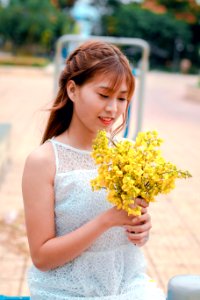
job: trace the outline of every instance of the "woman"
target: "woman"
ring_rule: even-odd
[[[160,300],[165,299],[161,291],[154,286],[145,272],[145,262],[139,247],[147,241],[151,224],[145,200],[137,199],[136,203],[143,207],[141,217],[128,216],[126,212],[118,210],[107,201],[105,191],[91,192],[90,180],[96,176],[97,170],[91,155],[92,142],[96,135],[98,130],[106,129],[108,134],[115,135],[124,125],[129,104],[134,91],[135,82],[127,59],[117,47],[98,41],[89,41],[77,48],[68,58],[60,79],[60,87],[51,111],[41,145],[28,156],[25,165],[22,185],[28,238],[33,265],[29,272],[29,283],[31,299],[44,300],[68,299],[85,300],[100,299],[125,300]],[[123,118],[120,126],[114,129],[114,125],[119,118]]]

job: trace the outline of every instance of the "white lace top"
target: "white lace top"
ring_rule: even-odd
[[[113,227],[100,236],[92,245],[78,257],[62,266],[49,271],[43,272],[32,266],[28,273],[28,277],[31,299],[36,300],[145,300],[164,300],[165,298],[163,294],[148,277],[145,273],[145,261],[140,249],[128,241],[124,228],[118,227]],[[90,185],[90,180],[97,175],[97,170],[89,151],[80,150],[59,142],[54,139],[50,140],[54,149],[56,161],[55,190],[55,214],[56,232],[57,236],[62,236],[78,228],[102,212],[111,207],[111,205],[106,199],[105,190],[93,192]]]

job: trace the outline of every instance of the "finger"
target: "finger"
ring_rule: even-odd
[[[142,207],[145,208],[149,206],[149,204],[145,199],[141,198],[137,198],[136,197],[135,202],[137,205]]]
[[[139,222],[132,224],[128,224],[123,227],[128,231],[131,232],[135,231],[136,232],[141,232],[151,229],[151,224],[150,219],[147,219],[143,222]]]
[[[132,219],[132,224],[134,224],[134,225],[142,223],[151,222],[151,218],[149,214],[147,213],[145,213],[137,217]]]
[[[142,233],[138,234],[128,233],[127,236],[130,241],[136,244],[143,243],[147,242],[149,238],[149,234],[147,233]]]
[[[143,224],[135,226],[127,226],[126,228],[126,232],[129,233],[140,233],[150,231],[151,227],[152,229],[151,223],[148,222],[148,223]]]
[[[135,245],[138,245],[136,246],[141,247],[145,245],[149,239],[148,237],[143,239],[142,240],[135,243]]]
[[[146,232],[139,233],[131,232],[127,232],[127,237],[132,240],[137,241],[138,241],[146,237],[147,233],[146,235]]]
[[[130,205],[130,208],[134,209],[133,210],[137,208],[141,208],[140,209],[141,214],[147,213],[148,210],[147,209],[149,204],[148,204],[145,202],[147,205],[146,207],[146,205],[142,206],[141,203],[141,201],[145,201],[146,200],[139,199],[139,201],[137,201],[138,197],[134,202],[134,203]],[[134,216],[134,213],[133,214]]]
[[[148,209],[143,207],[142,206],[141,213],[142,214],[143,214],[147,213]]]
[[[150,231],[151,227],[151,223],[149,222],[147,222],[147,223],[135,226],[125,226],[126,232],[129,233],[140,233]]]

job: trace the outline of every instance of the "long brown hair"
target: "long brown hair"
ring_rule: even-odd
[[[82,85],[93,78],[95,74],[102,74],[109,78],[110,78],[110,85],[113,91],[118,89],[125,77],[128,89],[128,94],[127,98],[129,103],[133,94],[135,86],[135,82],[131,70],[129,63],[126,57],[116,46],[100,41],[87,41],[72,52],[66,60],[65,67],[61,74],[59,81],[59,88],[57,96],[50,110],[50,114],[42,140],[42,144],[47,140],[64,132],[70,125],[73,113],[73,103],[68,96],[66,87],[68,80],[73,80],[78,85]],[[114,131],[117,133],[122,129],[125,123],[128,109],[128,105],[127,104],[126,112],[122,124]]]

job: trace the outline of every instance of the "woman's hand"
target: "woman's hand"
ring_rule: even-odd
[[[147,241],[149,237],[149,232],[151,228],[151,221],[150,216],[147,212],[148,203],[143,199],[141,198],[136,198],[133,206],[141,206],[141,216],[137,216],[129,215],[123,210],[119,210],[115,207],[112,208],[107,211],[104,216],[105,216],[107,221],[105,222],[107,223],[109,228],[115,226],[120,226],[124,227],[127,233],[128,239],[133,243],[138,246],[143,246]]]
[[[151,225],[151,220],[150,216],[147,212],[147,208],[142,208],[142,215],[137,217],[134,217],[132,221],[133,225],[127,225],[123,227],[126,229],[127,236],[130,242],[131,242],[136,245],[141,247],[142,246],[148,241],[149,237],[149,233],[152,226]]]
[[[135,217],[132,220],[133,225],[130,225],[124,226],[126,230],[127,235],[129,240],[134,244],[141,247],[142,246],[148,241],[149,237],[149,233],[152,226],[151,225],[151,220],[150,216],[147,212],[147,208],[149,204],[143,199],[141,198],[136,198],[135,201],[134,206],[141,206],[142,208],[141,212],[141,216]]]

